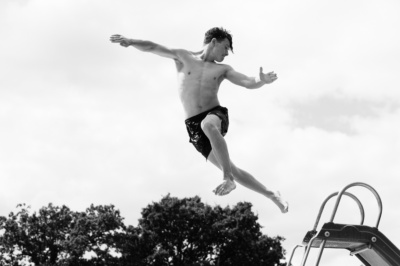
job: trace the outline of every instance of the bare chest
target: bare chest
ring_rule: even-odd
[[[178,72],[179,78],[182,83],[191,84],[196,84],[207,87],[211,87],[218,86],[224,78],[225,73],[225,69],[223,65],[213,63],[198,61],[193,60],[193,61],[186,62]]]

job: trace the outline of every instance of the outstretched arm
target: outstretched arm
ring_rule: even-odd
[[[249,89],[256,89],[261,87],[266,84],[269,84],[273,82],[277,79],[277,75],[273,72],[263,73],[263,69],[264,68],[260,67],[259,77],[249,77],[243,74],[236,71],[232,68],[229,68],[226,74],[226,78],[233,83],[240,86],[245,87]]]
[[[178,59],[177,50],[168,48],[150,41],[125,38],[124,36],[120,35],[113,35],[110,37],[110,41],[114,43],[118,43],[122,46],[127,47],[132,46],[138,49],[139,50],[146,52],[150,52],[158,55],[161,56],[173,59]]]

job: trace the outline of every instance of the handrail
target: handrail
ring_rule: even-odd
[[[287,264],[288,266],[292,266],[292,263],[291,262],[293,258],[294,254],[297,249],[297,248],[301,247],[305,247],[302,245],[296,245],[292,250],[290,258]]]
[[[371,186],[365,183],[359,182],[354,182],[356,183],[352,183],[344,187],[339,193],[334,207],[330,221],[331,222],[333,222],[334,219],[342,196],[348,188],[355,186],[361,186],[366,188],[370,190],[374,195],[377,201],[379,209],[379,213],[377,222],[375,227],[378,228],[382,214],[382,202],[380,197],[376,190]]]
[[[325,199],[320,208],[316,221],[314,225],[313,230],[316,230],[323,211],[327,202],[333,197],[339,194],[339,192],[334,192]],[[352,194],[348,192],[344,192],[343,194],[348,196],[354,200],[358,205],[360,210],[361,218],[360,225],[363,225],[364,221],[365,214],[363,206],[358,198]]]
[[[309,255],[310,251],[312,247],[313,242],[317,239],[317,235],[313,236],[315,237],[312,237],[310,241],[306,247],[305,253],[303,254],[302,263],[301,261],[301,266],[304,266],[305,265]]]

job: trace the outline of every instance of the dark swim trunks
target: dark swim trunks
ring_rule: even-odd
[[[217,106],[209,110],[201,113],[185,120],[186,127],[190,138],[189,142],[192,143],[197,150],[199,152],[207,159],[212,149],[210,141],[201,128],[201,123],[207,115],[212,114],[218,116],[221,120],[221,133],[224,137],[228,130],[229,125],[228,108]]]

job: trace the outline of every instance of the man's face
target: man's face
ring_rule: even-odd
[[[230,43],[228,39],[224,39],[223,41],[219,42],[217,41],[214,47],[214,51],[215,61],[220,62],[222,62],[224,59],[229,53],[230,47]]]

